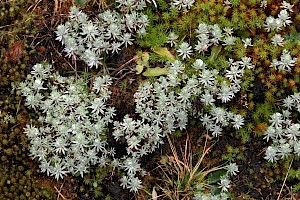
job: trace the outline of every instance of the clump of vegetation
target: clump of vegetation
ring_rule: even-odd
[[[61,198],[66,191],[54,184],[69,186],[64,181],[77,187],[79,196],[106,198],[112,198],[121,189],[119,185],[135,193],[136,199],[141,190],[148,192],[152,198],[158,198],[163,192],[166,198],[201,198],[197,194],[216,194],[225,187],[215,186],[209,174],[215,174],[208,169],[225,172],[208,164],[204,159],[200,162],[191,162],[192,153],[178,156],[178,149],[171,142],[172,156],[160,155],[158,149],[163,148],[167,136],[174,134],[182,138],[185,129],[204,129],[209,142],[216,143],[211,153],[200,154],[212,160],[217,159],[219,164],[225,161],[238,164],[239,173],[232,179],[234,189],[226,188],[233,198],[281,198],[290,193],[283,185],[293,186],[293,192],[297,191],[299,160],[297,96],[299,92],[299,19],[298,0],[280,1],[234,0],[222,1],[182,0],[130,1],[62,1],[58,0],[41,2],[22,1],[4,1],[0,3],[0,36],[1,40],[0,73],[0,122],[1,142],[0,155],[5,167],[10,167],[15,173],[3,170],[3,187],[2,198],[55,198],[56,194]],[[111,116],[106,115],[107,107],[120,100],[108,100],[109,87],[99,83],[99,93],[91,92],[94,84],[102,74],[110,74],[114,86],[121,81],[122,87],[131,91],[123,99],[132,99],[135,103],[135,110],[128,113],[111,110]],[[64,76],[54,75],[49,79],[43,79],[44,68],[37,72],[35,64],[44,61],[52,62]],[[65,101],[57,100],[56,112],[51,112],[51,108],[56,108],[49,98],[53,94],[56,90],[60,99],[68,96],[70,101],[75,101],[76,106],[65,105]],[[155,160],[160,156],[162,173],[158,180],[151,175]],[[38,160],[43,160],[39,170],[57,178],[66,176],[63,181],[56,182],[42,173],[38,174]],[[187,131],[195,141],[204,136],[202,131]],[[26,183],[16,181],[16,177],[23,180],[27,172],[39,181],[30,180]],[[106,147],[96,150],[93,142],[98,140],[104,142]],[[80,176],[74,179],[86,181],[82,185],[65,175],[69,173]],[[49,145],[39,142],[40,138],[36,134],[52,141]],[[186,145],[187,152],[199,152],[199,148]],[[49,11],[43,5],[49,6],[54,16],[42,19]],[[204,172],[209,172],[199,183],[192,177],[202,176]],[[65,15],[74,4],[82,8],[72,8],[70,18]],[[154,189],[146,184],[149,179],[157,185]],[[102,89],[106,91],[106,101],[101,101]],[[99,120],[95,113],[104,115],[105,120]],[[33,162],[28,156],[30,152],[37,158]],[[34,111],[24,107],[24,103],[33,108],[39,108]],[[48,187],[40,187],[41,180],[46,182]],[[95,171],[89,168],[89,164],[96,164]],[[76,168],[79,161],[83,163],[80,170]],[[240,180],[248,180],[247,188]],[[93,134],[98,131],[102,132],[98,137]],[[223,186],[229,185],[229,181],[223,181]],[[61,165],[64,156],[67,164]],[[24,97],[16,87],[21,87]],[[34,74],[25,78],[32,70]],[[146,166],[145,159],[151,161]],[[98,172],[102,165],[103,173]],[[74,122],[81,128],[76,129]]]
[[[203,166],[203,161],[212,147],[213,146],[207,147],[206,140],[203,148],[203,152],[199,155],[199,158],[196,162],[192,160],[194,157],[191,146],[191,142],[187,135],[184,148],[180,148],[181,154],[183,155],[179,155],[173,143],[168,136],[168,140],[172,154],[169,156],[162,156],[158,168],[161,174],[162,178],[159,178],[161,183],[156,188],[156,190],[161,190],[163,194],[156,196],[163,199],[190,199],[193,195],[194,199],[213,198],[227,199],[228,195],[224,192],[227,192],[231,184],[230,177],[238,173],[238,167],[234,162],[226,166],[220,166],[209,168],[209,169]]]

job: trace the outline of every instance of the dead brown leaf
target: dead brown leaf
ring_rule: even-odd
[[[22,55],[24,47],[24,41],[18,41],[16,42],[9,47],[7,53],[5,60],[7,62],[15,62],[19,60]]]

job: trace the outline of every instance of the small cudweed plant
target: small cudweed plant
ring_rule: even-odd
[[[128,46],[132,44],[135,33],[144,32],[148,24],[148,17],[141,13],[134,11],[124,14],[114,11],[107,10],[99,14],[97,18],[90,20],[86,14],[74,7],[72,7],[70,12],[69,21],[58,26],[56,32],[57,36],[56,40],[60,41],[65,46],[64,50],[68,57],[76,58],[77,56],[82,60],[86,62],[89,67],[97,67],[101,65],[102,55],[105,53],[116,53],[120,52],[122,46]]]
[[[30,151],[31,157],[39,159],[41,171],[53,176],[57,179],[62,178],[68,174],[78,174],[82,175],[87,172],[89,166],[99,164],[105,165],[114,154],[114,150],[107,147],[106,138],[106,128],[115,114],[115,108],[107,105],[110,94],[108,87],[112,82],[108,76],[98,77],[94,81],[92,90],[90,90],[86,81],[81,78],[69,77],[63,77],[56,73],[52,73],[50,64],[37,64],[33,67],[33,71],[27,77],[26,81],[20,84],[19,88],[25,98],[25,104],[29,107],[37,111],[40,115],[38,120],[43,126],[27,125],[25,131],[30,141],[31,146]]]
[[[266,31],[270,32],[271,31],[278,31],[282,29],[282,27],[285,27],[291,24],[292,22],[290,19],[289,12],[293,12],[292,9],[293,5],[290,4],[285,1],[283,1],[281,6],[279,7],[283,8],[278,15],[277,19],[272,16],[268,16],[265,21],[264,28],[265,26]]]
[[[275,162],[280,159],[283,159],[293,154],[300,156],[300,144],[299,140],[300,136],[300,123],[294,123],[292,119],[292,112],[295,111],[300,112],[300,108],[299,104],[300,100],[300,93],[295,93],[287,97],[283,101],[283,105],[286,109],[282,110],[282,112],[274,113],[269,121],[271,124],[264,133],[265,137],[263,138],[273,143],[266,149],[265,159],[271,162]]]
[[[138,163],[141,157],[152,152],[161,144],[163,144],[163,139],[164,137],[177,129],[183,129],[186,127],[188,119],[188,111],[191,107],[191,102],[190,97],[197,94],[198,81],[193,78],[187,80],[180,78],[184,71],[184,66],[180,61],[176,60],[173,64],[169,64],[169,74],[165,77],[160,77],[155,83],[146,82],[140,86],[134,96],[135,98],[137,119],[133,119],[127,115],[124,118],[122,122],[115,122],[113,135],[117,141],[123,138],[127,141],[127,151],[128,157],[123,159],[122,167],[128,174],[122,178],[122,184],[124,187],[128,186],[131,191],[135,191],[141,187],[136,180],[136,176],[144,174],[143,170]],[[175,93],[174,89],[176,87],[180,87],[180,91]]]
[[[282,71],[286,71],[291,72],[291,67],[294,67],[297,61],[297,58],[293,58],[290,54],[286,49],[284,49],[281,56],[280,55],[280,60],[274,59],[271,64],[270,67],[274,67],[277,70]]]
[[[189,11],[192,5],[193,7],[193,3],[194,5],[195,0],[173,0],[171,4],[171,8],[176,7],[177,10],[182,10],[184,12],[188,12],[188,9]]]

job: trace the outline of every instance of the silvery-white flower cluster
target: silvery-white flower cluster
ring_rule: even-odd
[[[74,57],[78,56],[79,58],[87,63],[89,67],[98,67],[101,63],[103,53],[117,53],[121,50],[122,46],[126,47],[133,44],[133,41],[136,34],[144,35],[148,24],[148,16],[135,11],[123,14],[113,10],[114,11],[107,10],[101,13],[94,20],[90,20],[86,14],[74,7],[72,7],[70,12],[69,19],[66,23],[58,26],[55,32],[57,36],[56,40],[60,41],[65,46],[64,51],[68,57]]]
[[[196,191],[193,198],[195,200],[225,200],[229,199],[228,195],[226,193],[230,187],[231,181],[230,179],[232,175],[233,176],[237,175],[237,172],[239,172],[238,167],[236,164],[237,163],[231,163],[226,166],[225,167],[225,168],[227,171],[225,175],[221,176],[219,181],[218,183],[220,190],[221,188],[221,193],[219,194],[214,195],[211,193],[207,193],[207,192],[203,186],[205,184],[201,183],[196,186]]]
[[[197,192],[199,193],[197,193],[194,195],[193,200],[228,200],[229,197],[228,196],[226,193],[222,192],[219,194],[214,195],[212,194],[208,194]]]
[[[41,128],[28,124],[25,131],[31,142],[30,152],[34,158],[38,158],[41,163],[40,167],[41,171],[53,176],[57,179],[70,173],[83,175],[91,164],[112,165],[125,171],[126,175],[121,178],[122,186],[136,192],[142,187],[139,177],[144,175],[145,171],[141,167],[140,160],[143,156],[153,152],[163,141],[164,137],[177,129],[185,129],[188,121],[188,114],[192,107],[192,97],[200,95],[202,103],[211,107],[210,112],[203,115],[201,120],[206,128],[215,136],[220,135],[223,127],[231,123],[236,130],[244,124],[242,116],[227,111],[223,108],[215,106],[214,102],[218,99],[223,103],[230,101],[239,90],[240,79],[246,67],[252,68],[249,58],[245,57],[242,61],[230,62],[230,68],[224,73],[228,81],[218,82],[215,77],[219,72],[215,70],[209,70],[201,59],[195,60],[193,67],[200,73],[188,78],[184,72],[184,65],[178,60],[168,64],[169,74],[165,77],[161,76],[158,80],[153,83],[148,81],[139,86],[138,90],[134,95],[136,106],[136,118],[126,115],[121,122],[112,120],[115,113],[114,108],[106,105],[110,95],[108,88],[112,80],[107,76],[95,77],[91,91],[88,87],[86,81],[81,78],[69,77],[63,77],[56,73],[52,74],[50,65],[42,64],[35,65],[31,74],[27,78],[26,82],[21,83],[19,87],[26,99],[26,105],[40,112],[39,120],[42,124]],[[108,147],[106,140],[106,128],[109,123],[114,123],[113,137],[118,142],[126,144],[126,155],[120,159],[114,159],[114,149]]]
[[[252,38],[244,38],[246,39],[242,39],[242,41],[244,45],[245,48],[253,46],[252,42]]]
[[[264,133],[265,137],[263,138],[267,140],[273,142],[267,149],[265,159],[272,162],[276,162],[277,160],[282,159],[289,156],[293,154],[300,155],[300,123],[295,123],[293,119],[291,114],[296,111],[300,113],[300,93],[295,93],[287,97],[283,101],[283,106],[287,109],[283,109],[281,113],[278,112],[271,115],[271,119],[269,121],[271,124]]]
[[[279,34],[275,34],[271,39],[271,43],[275,46],[283,46],[284,44],[284,38]]]
[[[189,9],[190,11],[191,6],[194,4],[195,0],[173,0],[171,4],[171,8],[177,7],[175,8],[178,10],[182,10],[184,12],[188,12]]]
[[[199,96],[204,105],[210,107],[210,112],[206,114],[202,113],[201,120],[206,129],[211,132],[215,136],[221,135],[223,127],[228,126],[230,122],[236,130],[240,128],[244,125],[244,120],[241,115],[233,113],[215,105],[216,99],[220,99],[222,103],[228,103],[240,89],[240,78],[243,76],[245,67],[252,68],[249,58],[245,57],[243,61],[230,62],[230,70],[227,70],[225,75],[229,80],[220,83],[216,80],[217,70],[209,70],[201,59],[197,59],[193,65],[198,74],[188,78],[184,73],[184,68],[181,62],[177,60],[169,66],[169,74],[165,77],[160,77],[155,83],[146,82],[140,86],[134,96],[136,104],[136,113],[138,116],[134,119],[128,115],[125,116],[122,122],[115,122],[113,135],[116,140],[126,140],[127,146],[127,153],[131,162],[122,162],[121,166],[128,173],[122,179],[124,188],[129,186],[133,191],[138,190],[141,186],[136,185],[137,181],[137,175],[144,174],[138,163],[141,157],[154,151],[162,143],[164,137],[177,129],[185,129],[188,121],[188,114],[192,107],[192,97]],[[133,189],[132,180],[137,187]]]
[[[231,124],[235,129],[239,129],[245,122],[241,115],[233,113],[215,105],[215,101],[219,100],[222,104],[230,101],[240,89],[241,78],[246,68],[254,68],[250,58],[244,56],[241,61],[229,60],[229,68],[219,76],[224,76],[221,82],[215,77],[220,75],[217,70],[207,68],[205,63],[200,59],[196,59],[192,67],[198,72],[190,78],[184,72],[185,68],[181,61],[177,60],[172,63],[168,63],[168,75],[159,77],[154,83],[148,81],[140,85],[134,96],[136,105],[136,117],[126,115],[121,122],[111,120],[114,114],[114,107],[106,107],[106,102],[110,94],[107,88],[111,83],[109,76],[97,77],[94,82],[93,90],[89,91],[84,80],[80,79],[62,77],[57,74],[51,74],[49,65],[35,65],[32,74],[28,78],[26,82],[21,84],[20,88],[26,98],[26,105],[44,113],[39,119],[44,125],[38,128],[31,125],[26,128],[26,132],[32,143],[31,154],[42,162],[40,166],[42,171],[54,176],[58,179],[69,173],[85,173],[89,164],[111,164],[125,171],[126,175],[122,177],[121,182],[122,186],[136,192],[142,187],[139,177],[144,175],[145,171],[141,167],[140,160],[143,156],[152,152],[162,143],[164,137],[177,129],[185,129],[188,121],[188,114],[192,107],[192,97],[199,96],[203,104],[211,109],[202,114],[201,120],[206,129],[215,136],[219,136],[222,132],[222,128]],[[113,136],[116,141],[121,143],[125,141],[127,154],[121,159],[113,159],[115,150],[107,148],[104,131],[108,124],[113,122],[114,126]],[[210,26],[212,36],[210,45],[219,43],[222,34],[220,29],[216,26]],[[89,31],[90,37],[86,36],[84,44],[97,36]],[[82,17],[82,13],[77,10],[77,15],[71,15],[71,18]],[[50,91],[47,97],[43,96],[45,90]],[[226,34],[230,35],[232,30],[226,29]],[[69,38],[62,35],[60,39]],[[47,142],[43,144],[42,139]]]
[[[183,64],[177,60],[169,66],[169,74],[165,77],[161,76],[155,83],[147,82],[139,86],[138,90],[134,95],[136,106],[136,113],[138,117],[134,119],[126,115],[122,122],[115,122],[113,135],[116,140],[126,139],[127,143],[127,154],[133,158],[130,158],[132,162],[123,162],[123,167],[128,174],[122,178],[122,183],[124,187],[129,186],[133,191],[137,191],[141,186],[135,185],[135,187],[132,186],[132,180],[136,185],[136,176],[141,174],[141,169],[137,162],[141,157],[154,151],[161,144],[163,144],[163,139],[164,137],[177,129],[183,129],[186,127],[188,119],[188,111],[191,107],[191,96],[199,94],[199,82],[195,77],[189,78],[178,78],[183,75],[184,69]]]
[[[286,71],[291,72],[291,67],[294,67],[297,61],[297,58],[295,57],[293,58],[290,54],[285,48],[282,52],[282,55],[280,56],[280,60],[275,59],[273,60],[272,61],[270,67],[274,67],[277,70],[282,71]]]
[[[198,52],[203,54],[208,51],[210,46],[216,46],[220,44],[227,46],[228,45],[234,45],[236,40],[236,37],[232,36],[233,31],[232,29],[227,27],[223,28],[223,31],[217,24],[211,25],[209,25],[205,23],[200,23],[197,28],[196,31],[197,35],[196,37],[198,38],[197,43],[194,48],[195,52]],[[193,47],[189,44],[186,42],[184,42],[179,45],[177,45],[176,40],[177,39],[176,35],[172,32],[171,32],[168,39],[168,43],[170,43],[172,47],[173,45],[177,46],[177,52],[180,57],[184,60],[190,58],[193,52]]]
[[[294,6],[284,1],[283,1],[281,6],[279,7],[283,8],[278,15],[277,19],[272,16],[269,16],[266,18],[264,26],[266,30],[267,31],[269,32],[274,30],[277,31],[281,30],[282,27],[285,27],[291,24],[292,22],[290,19],[289,12],[293,12],[292,7]]]
[[[115,153],[113,148],[109,147],[106,140],[107,125],[111,122],[115,112],[114,107],[108,106],[107,101],[110,97],[110,92],[107,87],[112,83],[110,76],[96,77],[90,90],[86,80],[81,78],[69,77],[63,77],[56,73],[51,73],[51,65],[45,64],[37,64],[33,67],[33,71],[27,76],[26,81],[21,83],[19,87],[25,99],[25,105],[36,110],[39,114],[39,121],[43,126],[27,125],[25,131],[30,141],[30,153],[32,157],[39,159],[41,171],[53,176],[57,179],[62,178],[68,174],[79,174],[82,176],[86,173],[89,166],[98,164],[105,166],[109,159],[113,157]]]
[[[198,41],[197,40],[197,45],[195,47],[195,51],[202,53],[206,52],[210,46],[217,45],[221,42],[223,42],[222,45],[234,45],[236,39],[232,34],[233,32],[231,28],[226,28],[228,27],[223,28],[223,31],[217,24],[211,25],[209,25],[205,23],[200,23],[197,28],[196,30]]]
[[[262,0],[260,3],[260,7],[264,9],[266,8],[268,3],[267,0]]]
[[[222,73],[221,73],[215,69],[208,69],[205,63],[200,59],[196,59],[192,67],[197,70],[198,75],[196,78],[201,89],[199,93],[200,99],[203,104],[211,108],[209,113],[201,113],[201,121],[208,131],[212,132],[213,136],[219,136],[222,132],[224,127],[228,126],[230,121],[235,129],[240,129],[244,124],[244,120],[242,116],[231,112],[215,105],[216,100],[219,99],[223,103],[227,103],[233,99],[235,95],[240,89],[241,79],[244,75],[246,69],[252,69],[255,67],[251,62],[251,57],[244,57],[239,61],[234,61],[233,59],[229,59],[229,69]],[[236,38],[232,36],[233,32],[232,29],[228,28],[221,29],[217,24],[211,25],[200,23],[196,31],[198,34],[198,43],[195,48],[196,51],[203,53],[209,50],[209,46],[218,45],[223,41],[223,45],[233,45]],[[189,58],[193,53],[192,47],[186,42],[182,42],[178,47],[177,53],[184,60]],[[171,31],[168,43],[176,46],[177,35]],[[224,81],[217,80],[217,76],[223,76],[227,79],[222,80]],[[251,46],[251,40],[248,38],[247,46]]]
[[[199,76],[198,80],[201,86],[202,90],[199,96],[202,103],[206,106],[210,107],[209,113],[201,113],[201,118],[202,123],[208,131],[212,132],[213,136],[218,136],[222,134],[223,128],[229,125],[230,121],[235,129],[241,128],[244,124],[244,120],[242,116],[238,114],[235,114],[229,111],[226,111],[226,109],[215,105],[216,99],[220,99],[222,103],[226,103],[232,100],[235,95],[240,89],[241,78],[244,74],[245,68],[251,69],[255,66],[251,63],[251,59],[247,57],[243,57],[241,61],[233,61],[231,58],[229,61],[230,70],[226,70],[224,76],[228,79],[221,82],[216,79],[216,76],[220,73],[214,69],[213,70],[207,69],[205,65],[202,60],[197,59],[193,65],[194,68],[199,71]]]
[[[147,1],[143,0],[116,0],[115,2],[119,5],[116,8],[120,9],[120,11],[125,12],[134,11],[138,11],[142,10],[147,7],[146,3],[152,1],[146,0]]]

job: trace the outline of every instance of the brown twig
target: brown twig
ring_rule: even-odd
[[[116,86],[120,81],[122,79],[128,75],[129,74],[133,72],[130,71],[126,73],[121,76],[120,78],[116,79],[116,80],[113,85]]]
[[[109,75],[112,76],[116,74],[127,65],[133,61],[135,61],[139,58],[137,55],[135,56],[131,59],[125,63],[123,64],[118,68]]]
[[[43,0],[36,0],[36,3],[31,5],[27,10],[27,12],[29,12],[29,10],[31,10],[31,14],[36,8],[40,2]],[[31,8],[33,9],[31,10]],[[33,7],[33,8],[32,8]]]
[[[66,199],[61,193],[62,188],[65,182],[64,181],[61,185],[59,191],[54,185],[55,190],[58,192],[57,199],[58,200],[59,200],[60,196],[62,199]]]
[[[277,198],[277,200],[280,200],[281,194],[286,181],[290,170],[293,162],[293,159],[292,159],[287,172],[283,183]]]

